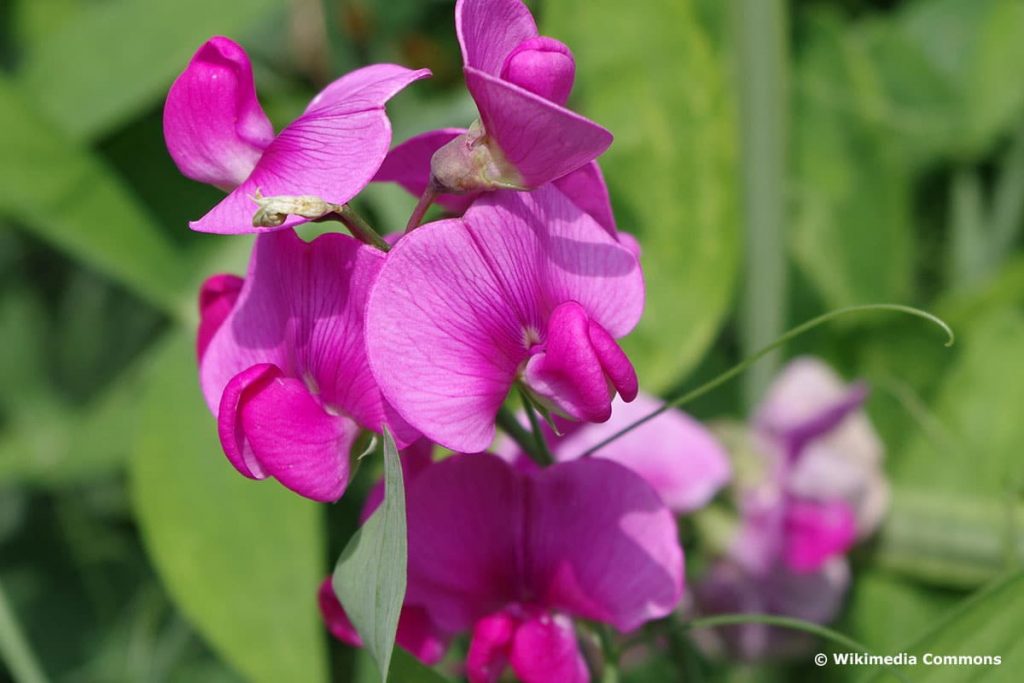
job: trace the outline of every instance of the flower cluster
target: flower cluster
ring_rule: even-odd
[[[732,429],[733,450],[748,466],[741,466],[736,488],[741,519],[738,533],[696,591],[698,606],[704,612],[766,613],[798,618],[817,623],[828,623],[836,617],[849,582],[849,567],[845,555],[856,542],[875,532],[888,506],[888,486],[881,469],[883,446],[861,407],[868,391],[862,383],[847,385],[824,362],[810,357],[793,360],[771,385],[749,428]],[[758,624],[747,624],[727,631],[722,645],[744,660],[797,653],[806,643],[807,637]]]
[[[591,673],[576,628],[600,623],[624,634],[680,609],[685,566],[676,518],[704,507],[732,477],[730,458],[716,436],[690,416],[662,405],[641,391],[633,365],[618,343],[641,320],[645,290],[638,242],[616,224],[597,157],[612,143],[608,131],[566,108],[576,69],[570,48],[540,33],[522,0],[458,0],[455,20],[468,88],[480,115],[468,128],[431,131],[392,147],[387,100],[430,72],[385,64],[358,69],[326,86],[299,117],[276,133],[257,100],[252,68],[244,49],[225,37],[205,42],[170,89],[164,112],[166,146],[182,173],[228,194],[191,228],[203,232],[256,235],[246,275],[214,275],[202,285],[196,346],[201,387],[229,463],[247,478],[272,479],[305,498],[330,503],[343,496],[367,436],[389,432],[401,450],[408,520],[408,586],[396,642],[426,663],[440,662],[456,637],[470,636],[463,669],[472,683],[499,680],[508,669],[525,682],[588,682]],[[703,608],[750,593],[761,600],[786,597],[766,584],[797,577],[801,585],[834,585],[845,569],[841,555],[876,524],[883,505],[877,443],[864,436],[863,388],[844,389],[815,364],[802,361],[781,378],[757,415],[753,438],[771,463],[770,475],[742,495],[742,534],[698,594]],[[371,182],[394,182],[421,198],[403,234],[379,235],[347,204]],[[327,626],[337,638],[358,646],[361,640],[326,581],[319,600]],[[294,227],[315,220],[340,220],[350,231],[303,240]],[[521,396],[528,414],[516,418],[504,407],[510,395]],[[379,485],[364,505],[364,521],[384,497]],[[420,224],[434,202],[446,212],[441,219]],[[608,438],[642,419],[644,423],[621,438]],[[522,426],[537,410],[548,421]],[[435,445],[455,453],[436,462]],[[515,441],[498,438],[499,422]]]

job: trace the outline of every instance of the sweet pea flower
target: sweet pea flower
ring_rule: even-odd
[[[590,679],[575,636],[573,618],[605,623],[624,633],[670,613],[680,601],[683,585],[683,555],[672,514],[643,480],[626,468],[607,460],[589,458],[524,474],[493,455],[457,455],[430,466],[408,488],[409,549],[407,605],[422,607],[439,630],[450,634],[471,633],[465,671],[470,683],[494,683],[508,667],[525,683],[583,683]]]
[[[371,283],[381,268],[385,254],[342,234],[326,234],[307,244],[290,229],[257,237],[244,284],[228,276],[216,276],[203,287],[200,329],[197,344],[200,354],[200,383],[209,408],[217,416],[220,441],[230,462],[241,474],[258,480],[271,476],[288,488],[314,501],[334,501],[342,495],[348,483],[351,447],[362,429],[378,432],[387,425],[402,448],[419,436],[387,405],[373,379],[366,353],[363,312]]]
[[[609,131],[564,107],[575,77],[575,63],[570,49],[553,38],[540,36],[531,13],[520,0],[459,0],[456,6],[456,27],[463,57],[466,85],[478,108],[479,122],[437,151],[432,163],[433,184],[438,191],[461,192],[499,188],[534,189],[574,171],[599,156],[613,141]]]
[[[387,401],[414,427],[432,440],[458,452],[480,452],[494,440],[496,415],[510,389],[517,383],[553,412],[577,420],[600,422],[611,417],[611,401],[617,391],[628,402],[638,391],[634,368],[615,341],[635,327],[643,308],[643,279],[637,258],[555,188],[548,186],[530,193],[497,192],[478,199],[462,218],[433,222],[403,237],[390,253],[371,292],[367,310],[367,341],[373,373]]]
[[[388,154],[374,179],[375,182],[395,182],[416,197],[422,196],[431,183],[431,159],[438,150],[454,140],[468,133],[465,129],[448,128],[428,132],[415,136],[397,146]],[[639,252],[635,242],[628,233],[618,233],[610,202],[609,193],[601,169],[596,161],[590,161],[579,168],[553,181],[554,185],[581,210],[588,214],[610,234]],[[484,191],[470,191],[460,194],[441,193],[433,199],[451,214],[459,216],[465,212],[475,199],[482,195]]]
[[[731,478],[731,465],[724,447],[709,429],[681,410],[671,408],[593,453],[593,457],[613,460],[637,473],[660,495],[664,503],[676,514],[689,513],[705,506]],[[612,403],[612,416],[607,422],[582,424],[555,419],[561,436],[544,426],[543,431],[556,461],[563,462],[577,459],[608,438],[663,406],[660,400],[641,391],[633,402],[627,403],[617,396]],[[508,440],[498,454],[520,467],[532,467],[532,461]]]
[[[311,101],[305,112],[277,134],[257,101],[251,64],[245,51],[230,39],[215,36],[201,46],[169,91],[163,114],[164,134],[169,152],[182,174],[230,193],[199,221],[189,223],[193,229],[204,232],[235,234],[260,231],[253,227],[253,217],[259,207],[253,196],[312,195],[339,205],[349,201],[370,181],[388,152],[392,132],[383,107],[389,99],[412,82],[430,75],[428,70],[411,70],[392,64],[373,65],[352,72],[332,82]],[[303,222],[302,218],[291,216],[275,229]]]

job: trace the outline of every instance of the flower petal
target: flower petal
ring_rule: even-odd
[[[612,135],[604,128],[584,117],[500,78],[467,66],[465,70],[466,84],[477,106],[485,130],[500,149],[505,159],[515,167],[527,188],[536,188],[578,169],[593,160],[607,149],[612,141]]]
[[[690,512],[704,506],[731,477],[731,468],[726,450],[703,425],[682,411],[671,408],[596,452],[594,456],[613,460],[633,470],[658,492],[665,504],[678,513]],[[627,403],[620,398],[613,400],[611,419],[604,423],[584,425],[568,434],[555,448],[555,457],[560,461],[572,460],[620,430],[662,407],[663,403],[651,396],[641,392],[634,401]]]
[[[274,139],[273,127],[260,106],[256,96],[251,64],[245,52],[239,45],[224,37],[213,37],[199,48],[185,70],[176,80],[169,91],[163,114],[164,136],[169,153],[181,172],[189,178],[225,189],[230,189],[242,183],[257,164],[263,152]]]
[[[610,201],[608,190],[600,167],[596,161],[592,161],[572,172],[557,179],[553,183],[558,189],[583,211],[592,217],[614,237],[617,233],[617,228]]]
[[[401,240],[389,255],[370,296],[367,312],[367,336],[374,374],[385,396],[404,418],[436,442],[457,451],[476,452],[485,449],[495,437],[494,418],[533,342],[532,337],[546,328],[546,316],[561,302],[575,301],[613,336],[625,335],[637,322],[643,308],[643,283],[637,259],[553,187],[529,193],[497,192],[480,198],[461,220],[446,220],[422,227]]]
[[[590,679],[586,663],[581,653],[571,619],[564,615],[552,615],[546,613],[523,622],[515,632],[509,659],[514,672],[523,683],[587,683]]]
[[[465,129],[448,128],[424,133],[409,139],[393,148],[388,154],[373,180],[377,182],[394,182],[416,197],[421,196],[428,186],[431,172],[431,158],[436,151],[460,135],[466,133]],[[469,193],[461,195],[441,194],[434,200],[454,215],[462,215],[479,193]]]
[[[256,375],[248,370],[240,374],[246,384],[237,397],[226,391],[219,418],[219,428],[226,451],[242,450],[246,466],[254,473],[253,463],[258,463],[258,472],[276,478],[281,484],[305,497],[322,502],[332,502],[341,497],[348,483],[351,447],[359,431],[353,420],[329,414],[302,382],[283,376],[280,370],[273,366],[261,365]],[[228,454],[233,463],[238,458]]]
[[[794,499],[787,505],[785,524],[784,562],[793,572],[805,574],[819,570],[829,559],[846,553],[856,540],[856,526],[854,514],[849,505],[842,501],[822,503]]]
[[[607,460],[593,458],[564,463],[538,472],[530,481],[527,546],[526,585],[531,586],[545,606],[614,625],[620,631],[629,632],[645,622],[669,614],[681,600],[683,585],[683,556],[675,520],[653,489],[629,469]]]
[[[498,77],[507,56],[523,42],[538,35],[537,26],[528,8],[519,0],[459,0],[455,12],[456,29],[462,52],[464,64]]]
[[[204,232],[235,234],[276,230],[302,223],[308,219],[292,216],[275,228],[253,228],[252,219],[258,207],[252,198],[258,191],[265,196],[290,195],[313,195],[331,203],[342,204],[348,201],[370,182],[386,156],[391,140],[391,128],[384,109],[385,102],[399,89],[430,74],[428,70],[413,71],[392,65],[373,65],[349,74],[325,89],[311,104],[307,111],[283,130],[267,148],[247,179],[201,219],[190,224],[193,229]]]
[[[268,363],[277,366],[283,374],[313,387],[321,403],[354,419],[361,426],[378,432],[387,423],[401,448],[419,436],[386,406],[369,368],[364,337],[364,308],[370,287],[383,262],[383,253],[342,234],[326,234],[307,244],[290,230],[259,236],[255,243],[246,280],[234,308],[211,339],[200,365],[201,386],[211,410],[216,411],[228,381],[247,367]]]
[[[466,673],[469,683],[497,683],[507,667],[511,648],[520,620],[508,612],[503,611],[483,617],[474,625],[466,658]]]
[[[199,297],[199,307],[200,321],[198,327],[196,344],[197,356],[201,361],[210,340],[234,307],[244,282],[243,278],[230,274],[218,274],[206,279],[201,287]]]
[[[521,563],[523,488],[518,474],[497,457],[489,455],[455,455],[430,466],[412,481],[407,491],[408,529],[408,581],[407,602],[423,606],[442,630],[453,633],[468,630],[482,617],[498,610],[518,598],[521,582]]]

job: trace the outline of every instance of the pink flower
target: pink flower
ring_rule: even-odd
[[[669,614],[682,598],[683,558],[674,517],[645,482],[626,468],[607,460],[593,459],[564,463],[525,475],[492,455],[457,455],[432,465],[416,477],[408,489],[409,549],[409,580],[406,604],[422,607],[443,633],[472,633],[466,665],[470,682],[496,681],[507,666],[528,683],[558,683],[589,680],[574,632],[573,617],[606,623],[625,633],[647,622]]]
[[[636,472],[659,494],[666,505],[677,514],[692,512],[704,506],[731,478],[731,466],[726,451],[714,435],[699,422],[682,411],[672,408],[593,453],[593,457],[612,460]],[[562,436],[558,437],[548,428],[543,428],[554,456],[560,462],[574,460],[620,430],[663,406],[661,401],[641,391],[633,402],[627,403],[617,397],[613,402],[611,419],[601,424],[582,424],[556,420]],[[507,454],[519,466],[531,462],[514,445]]]
[[[385,102],[411,82],[429,75],[428,69],[415,71],[388,64],[370,66],[355,71],[331,83],[312,100],[304,113],[275,136],[272,126],[257,101],[250,60],[242,48],[228,38],[214,37],[199,48],[188,66],[171,87],[164,109],[164,135],[170,155],[185,176],[226,190],[230,194],[191,227],[198,231],[235,234],[259,231],[251,226],[258,207],[251,197],[259,191],[264,195],[313,195],[336,204],[346,203],[373,178],[390,145],[391,129],[384,111]],[[281,227],[291,226],[304,221],[292,216]]]
[[[348,485],[351,446],[362,428],[378,432],[387,424],[401,447],[419,436],[390,409],[375,384],[366,355],[363,312],[370,285],[382,266],[385,254],[344,235],[328,234],[306,244],[291,229],[257,237],[245,284],[234,294],[235,281],[217,275],[204,286],[203,318],[199,336],[201,385],[209,407],[218,418],[218,431],[227,457],[240,473],[257,480],[271,476],[301,495],[319,501],[336,501]]]
[[[435,222],[406,235],[391,251],[371,293],[367,311],[367,340],[373,372],[386,398],[407,421],[432,440],[456,451],[477,452],[486,449],[495,436],[495,417],[510,388],[518,381],[551,410],[576,420],[603,421],[611,416],[611,401],[616,391],[630,401],[637,393],[636,372],[614,340],[629,332],[640,318],[643,305],[643,282],[638,259],[553,186],[526,193],[498,192],[479,199],[462,218]]]
[[[409,139],[395,147],[388,155],[374,178],[375,182],[395,182],[415,196],[422,196],[431,181],[431,159],[438,149],[468,132],[463,129],[450,128],[427,132]],[[618,233],[604,177],[596,161],[592,161],[553,181],[554,185],[579,208],[590,216],[611,234],[628,246],[639,251],[632,236]],[[482,190],[456,194],[440,194],[434,200],[454,215],[462,215],[476,198],[484,194]]]
[[[431,171],[437,187],[457,192],[500,188],[533,189],[576,170],[599,156],[613,140],[609,131],[563,107],[574,83],[575,65],[570,49],[555,39],[540,36],[530,12],[520,0],[459,0],[456,6],[456,26],[463,56],[466,85],[480,113],[480,123],[442,148],[434,157]]]

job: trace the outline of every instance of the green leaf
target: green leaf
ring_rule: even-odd
[[[697,361],[710,344],[724,316],[735,284],[738,255],[736,129],[733,93],[726,87],[726,67],[688,0],[651,0],[631,4],[627,12],[616,0],[567,0],[544,5],[544,32],[566,42],[576,54],[578,99],[574,106],[614,132],[616,140],[601,161],[611,192],[620,228],[638,235],[643,248],[642,260],[648,285],[646,313],[637,330],[624,340],[624,347],[637,367],[642,386],[664,391]]]
[[[906,643],[908,633],[919,633],[935,623],[955,605],[961,597],[961,593],[941,590],[918,584],[905,577],[900,577],[872,568],[864,568],[856,577],[839,630],[853,635],[876,653],[892,653]],[[879,618],[883,613],[886,618]]]
[[[180,332],[154,362],[155,371],[142,402],[142,415],[136,446],[130,464],[130,484],[135,512],[149,553],[164,583],[182,611],[221,656],[249,680],[272,682],[289,680],[317,682],[327,680],[325,645],[314,596],[323,573],[323,526],[320,508],[272,481],[256,482],[239,475],[224,457],[216,435],[216,423],[203,402],[197,383],[192,339]]]
[[[405,497],[400,458],[393,438],[385,428],[383,439],[385,481],[385,497],[383,503],[353,536],[339,558],[332,579],[333,588],[346,613],[380,670],[382,681],[387,681],[399,618],[406,591],[407,539]]]
[[[918,657],[918,665],[899,669],[915,681],[922,683],[940,683],[1018,681],[1024,661],[1024,640],[1020,637],[1024,629],[1024,573],[1017,572],[999,581],[969,598],[932,630],[902,650]],[[955,655],[1000,656],[1000,665],[982,665],[966,666],[925,664],[922,659],[927,652],[934,656]],[[883,671],[875,679],[884,679]]]
[[[179,296],[189,272],[181,255],[160,232],[158,227],[105,164],[52,128],[25,101],[20,90],[0,76],[0,146],[4,151],[0,158],[0,212],[99,271],[125,285],[152,304],[175,315],[179,313]]]
[[[424,665],[403,649],[399,648],[395,650],[390,672],[388,679],[389,683],[446,683],[448,679]]]
[[[799,265],[819,291],[829,308],[871,301],[904,301],[909,298],[912,272],[911,175],[903,154],[879,128],[868,123],[868,115],[879,96],[876,68],[851,37],[836,23],[818,22],[798,67],[794,137],[794,210],[790,244]],[[821,84],[849,93],[839,101]]]
[[[275,9],[284,9],[284,0],[234,0],[230,2],[210,2],[206,0],[177,0],[173,2],[152,2],[148,0],[109,0],[92,6],[47,35],[26,56],[18,77],[45,116],[73,139],[80,140],[97,137],[162,99],[174,77],[186,66],[191,55],[204,40],[215,34],[234,36],[249,29]]]

